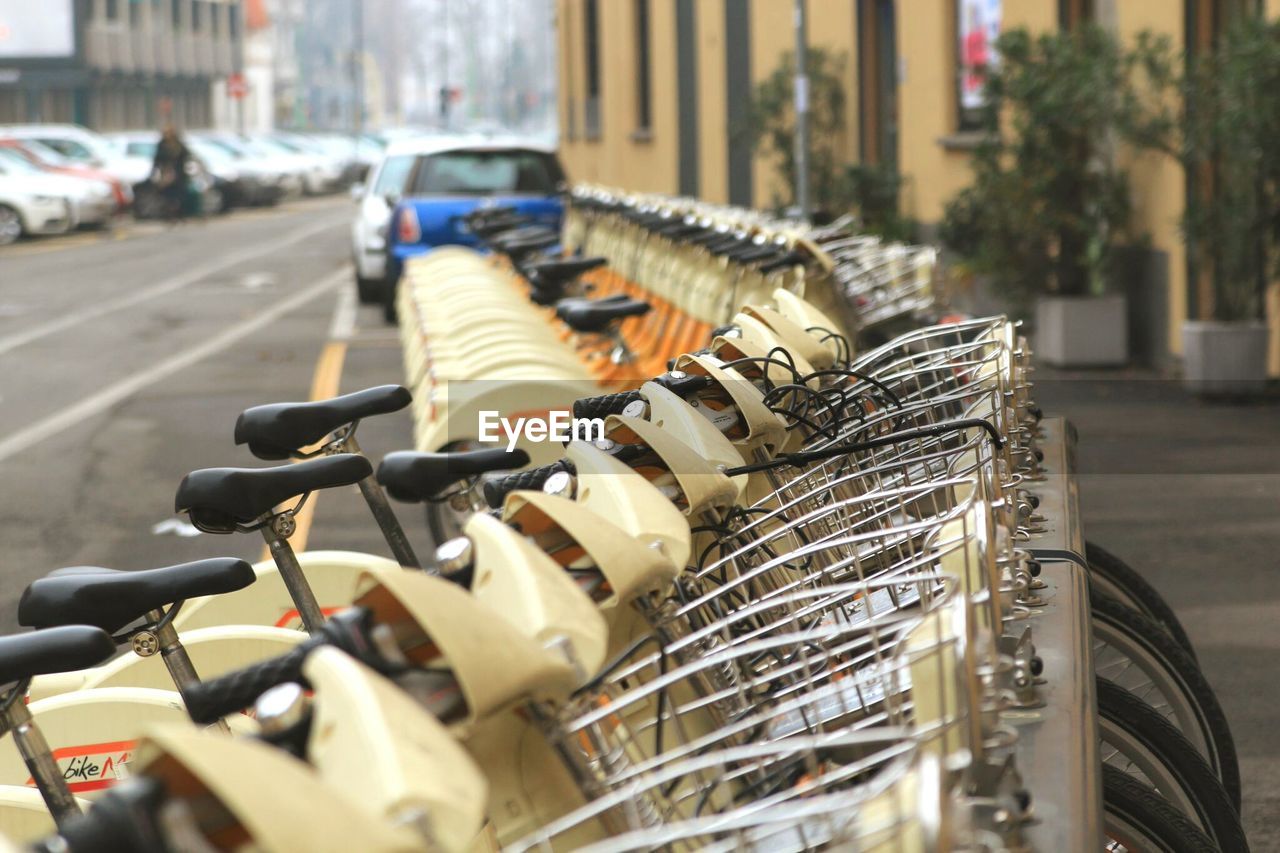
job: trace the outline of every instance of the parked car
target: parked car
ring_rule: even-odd
[[[200,139],[192,139],[187,142],[190,149],[213,175],[223,182],[224,201],[229,207],[275,205],[284,194],[279,175],[259,168],[251,159],[237,157],[225,149]]]
[[[104,182],[110,185],[115,199],[117,213],[127,209],[132,202],[131,186],[119,178],[103,170],[79,164],[65,157],[53,149],[33,139],[0,138],[0,145],[19,154],[32,165],[54,173]]]
[[[26,172],[15,171],[10,161],[0,160],[0,245],[9,245],[23,236],[61,234],[73,228],[73,213],[71,199],[53,189],[39,176],[33,176]]]
[[[395,205],[388,230],[386,268],[380,295],[388,322],[394,318],[395,291],[405,260],[445,244],[476,245],[478,240],[465,229],[464,217],[482,205],[508,206],[542,224],[557,229],[561,226],[566,178],[553,149],[522,140],[495,138],[483,139],[443,139],[425,146],[416,154],[405,183],[403,198]]]
[[[348,186],[356,179],[357,167],[353,156],[354,146],[336,147],[328,140],[318,136],[282,131],[277,131],[269,136],[271,142],[289,149],[301,155],[313,158],[324,165],[324,169],[317,173],[323,180],[319,190],[323,192],[331,191],[342,186]]]
[[[293,163],[301,178],[303,191],[308,195],[318,195],[334,191],[337,187],[341,174],[341,167],[324,155],[314,153],[296,145],[288,145],[269,135],[242,136],[245,141],[263,151],[273,153],[284,161]]]
[[[55,150],[63,156],[76,163],[105,171],[118,179],[131,183],[129,172],[117,154],[102,136],[81,126],[72,124],[32,124],[28,125],[0,125],[0,136],[21,139],[33,139]]]
[[[282,196],[287,198],[296,197],[303,192],[305,181],[305,166],[293,157],[282,155],[279,151],[266,148],[247,138],[231,133],[210,131],[189,134],[189,138],[215,145],[236,157],[238,161],[247,161],[260,174],[273,175]]]
[[[419,154],[434,149],[439,143],[429,140],[420,140],[391,143],[380,161],[371,171],[367,183],[353,186],[352,195],[359,205],[352,223],[352,255],[359,298],[362,303],[371,304],[380,302],[386,270],[387,231],[392,209],[404,193],[406,182]]]
[[[33,165],[19,153],[9,148],[0,148],[0,164],[4,165],[8,174],[23,176],[30,180],[32,184],[51,194],[69,199],[71,204],[70,218],[72,227],[81,226],[98,227],[109,223],[116,209],[115,194],[110,184],[104,181],[59,174]]]

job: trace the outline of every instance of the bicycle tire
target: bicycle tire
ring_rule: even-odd
[[[1123,845],[1122,850],[1146,853],[1221,853],[1221,849],[1183,813],[1150,787],[1117,768],[1104,766],[1102,771],[1104,838]]]
[[[1209,765],[1182,733],[1152,707],[1131,692],[1103,678],[1096,678],[1101,740],[1130,761],[1141,765],[1153,758],[1178,792],[1170,791],[1143,766],[1138,767],[1159,792],[1198,821],[1199,825],[1222,849],[1247,853],[1249,846],[1238,815],[1225,789]],[[1148,755],[1135,755],[1125,751],[1133,745]]]
[[[1196,663],[1157,623],[1133,609],[1104,595],[1094,595],[1091,601],[1095,674],[1109,678],[1126,687],[1131,686],[1112,672],[1109,662],[1099,666],[1100,646],[1110,647],[1111,655],[1136,666],[1169,704],[1175,719],[1171,720],[1193,744],[1198,747],[1223,784],[1235,809],[1239,810],[1241,792],[1238,760],[1229,726],[1216,696]],[[1135,693],[1164,713],[1146,692],[1134,689]],[[1181,700],[1181,713],[1174,703]]]
[[[1096,543],[1085,541],[1085,556],[1091,575],[1099,576],[1121,591],[1130,605],[1163,626],[1180,646],[1195,660],[1196,654],[1190,639],[1173,610],[1155,588],[1123,560]]]

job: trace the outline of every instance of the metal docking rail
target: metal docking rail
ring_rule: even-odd
[[[1042,419],[1038,447],[1043,453],[1038,479],[1024,482],[1028,492],[1038,498],[1038,529],[1024,545],[1040,562],[1040,606],[1033,608],[1026,622],[1033,632],[1036,654],[1043,663],[1043,683],[1036,689],[1039,705],[1007,716],[1018,732],[1017,763],[1028,789],[1034,793],[1035,822],[1026,828],[1027,838],[1037,850],[1083,850],[1097,844],[1102,835],[1101,763],[1099,754],[1088,584],[1074,464],[1075,431],[1064,417]]]

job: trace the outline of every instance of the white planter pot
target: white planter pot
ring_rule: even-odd
[[[1126,297],[1121,294],[1099,296],[1043,296],[1036,300],[1036,332],[1034,342],[1034,353],[1046,363],[1060,367],[1120,367],[1129,361]]]
[[[1262,391],[1267,379],[1267,363],[1269,331],[1265,321],[1233,322],[1207,321],[1187,321],[1182,326],[1184,382],[1189,391],[1208,396],[1257,394]]]

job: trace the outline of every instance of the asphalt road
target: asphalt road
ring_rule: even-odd
[[[263,541],[252,535],[195,535],[173,513],[173,494],[184,473],[206,466],[267,466],[233,443],[233,424],[242,408],[266,402],[308,399],[313,390],[330,393],[400,380],[398,342],[374,310],[355,307],[346,227],[353,209],[346,197],[314,200],[172,228],[144,226],[111,234],[27,243],[0,249],[0,579],[0,631],[16,627],[16,602],[27,582],[54,568],[81,564],[140,570],[216,555],[260,559]],[[320,495],[309,539],[312,548],[337,547],[388,553],[353,487]],[[361,443],[375,454],[409,446],[411,429],[407,411],[362,425]],[[416,538],[422,515],[411,511],[404,519]]]

